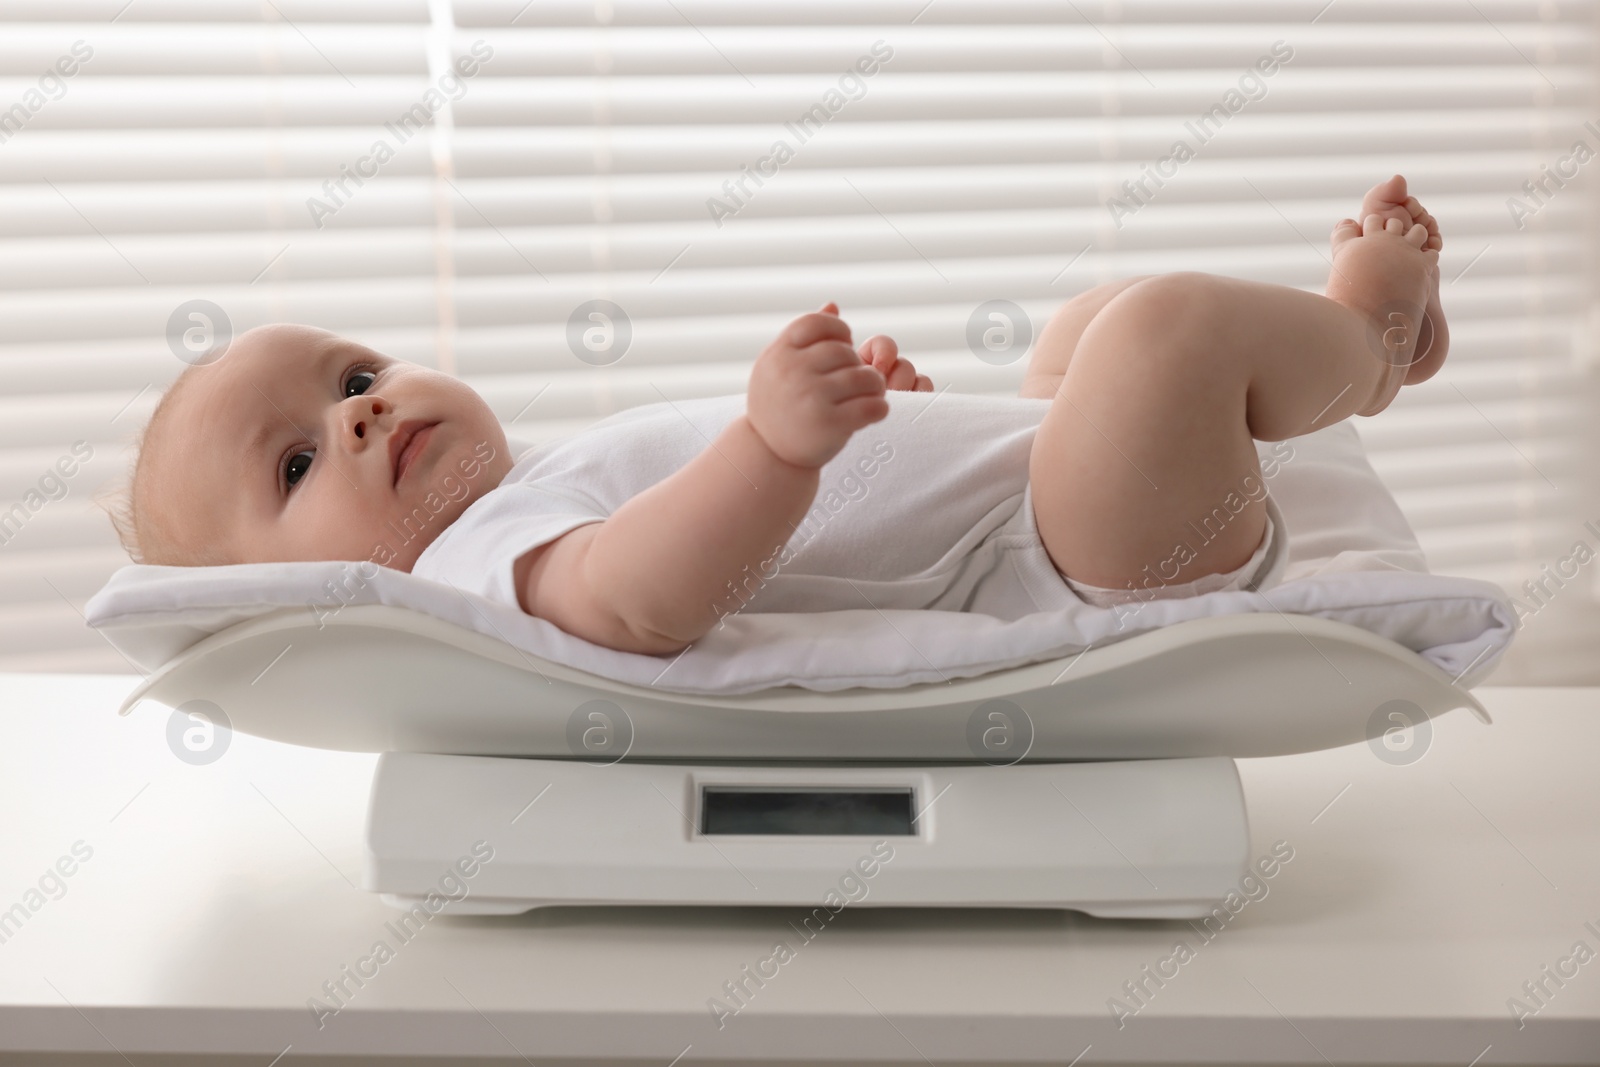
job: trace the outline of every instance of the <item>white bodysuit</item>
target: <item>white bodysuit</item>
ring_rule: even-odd
[[[1008,620],[1085,601],[1102,606],[1135,598],[1132,590],[1103,591],[1066,580],[1054,567],[1039,538],[1027,479],[1032,440],[1051,400],[971,394],[889,391],[889,415],[863,428],[822,468],[814,504],[788,543],[745,571],[736,589],[723,591],[721,611],[777,612],[909,608],[980,612]],[[501,484],[474,502],[422,552],[411,572],[517,607],[512,567],[520,556],[578,526],[604,520],[634,496],[672,474],[709,446],[729,421],[745,411],[746,397],[736,395],[642,405],[607,417],[576,435],[543,444],[523,454]],[[1226,588],[1265,588],[1280,578],[1287,558],[1281,514],[1268,493],[1269,526],[1256,555],[1237,571],[1163,589],[1161,596],[1182,596]]]

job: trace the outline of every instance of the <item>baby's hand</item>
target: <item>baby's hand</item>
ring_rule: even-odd
[[[849,327],[836,315],[837,307],[829,303],[823,311],[805,314],[790,322],[756,360],[751,373],[747,397],[747,416],[759,435],[779,458],[796,466],[821,468],[843,448],[855,431],[888,415],[885,377],[853,350]]]
[[[885,377],[888,390],[905,391],[932,391],[931,379],[926,375],[918,374],[910,361],[898,357],[897,343],[887,336],[878,335],[863,343],[859,350],[860,358],[875,367]]]

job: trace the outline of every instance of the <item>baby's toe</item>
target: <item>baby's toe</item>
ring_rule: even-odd
[[[1361,209],[1363,217],[1368,214],[1376,213],[1389,215],[1404,210],[1408,196],[1405,179],[1398,174],[1376,185],[1367,192],[1363,199]]]
[[[1427,229],[1429,236],[1427,247],[1437,250],[1442,248],[1442,235],[1436,219],[1430,214],[1424,216],[1423,222]]]
[[[1417,249],[1422,249],[1430,238],[1430,234],[1425,226],[1419,223],[1413,225],[1403,233],[1403,239]],[[1392,225],[1396,220],[1390,220]]]
[[[1363,236],[1373,236],[1381,233],[1385,230],[1386,220],[1382,215],[1375,213],[1369,213],[1362,220]]]

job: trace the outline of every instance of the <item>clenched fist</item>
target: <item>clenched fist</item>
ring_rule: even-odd
[[[885,395],[889,375],[918,389],[925,381],[908,362],[898,359],[893,340],[877,336],[863,346],[866,359],[852,347],[850,330],[831,302],[818,312],[802,315],[790,322],[759,356],[752,369],[747,396],[747,416],[758,434],[779,458],[795,466],[820,468],[834,457],[858,429],[887,417],[889,407]]]

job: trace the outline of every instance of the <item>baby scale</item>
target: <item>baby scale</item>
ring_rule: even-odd
[[[124,713],[144,699],[176,709],[201,698],[227,708],[232,729],[293,744],[380,753],[368,806],[364,886],[400,908],[426,904],[447,871],[471,868],[466,896],[448,903],[447,914],[513,914],[548,905],[930,906],[1064,908],[1112,918],[1202,918],[1250,871],[1252,846],[1236,760],[1367,742],[1383,707],[1409,722],[1465,706],[1487,721],[1482,705],[1423,656],[1363,629],[1315,617],[1257,613],[1198,618],[1061,658],[948,681],[824,692],[787,685],[735,696],[696,696],[625,684],[555,663],[417,610],[365,603],[318,622],[302,608],[265,613],[207,636],[153,672],[123,702]],[[296,654],[261,672],[291,642]]]

